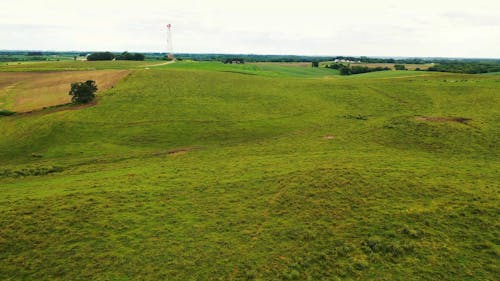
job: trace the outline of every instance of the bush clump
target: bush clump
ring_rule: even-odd
[[[95,97],[95,93],[98,89],[94,80],[88,80],[84,82],[76,82],[71,84],[71,88],[69,93],[72,97],[72,102],[75,103],[88,103],[92,101]]]
[[[407,70],[404,64],[395,64],[394,67],[395,70]]]
[[[15,114],[15,112],[7,110],[0,110],[0,116],[10,116]]]
[[[54,166],[48,166],[48,167],[26,168],[18,170],[0,170],[0,177],[11,177],[15,178],[29,176],[41,176],[64,171],[62,167]]]

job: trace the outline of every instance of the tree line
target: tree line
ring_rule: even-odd
[[[500,72],[500,63],[484,63],[462,62],[446,62],[440,63],[435,65],[428,68],[428,71],[448,72],[459,73],[474,74],[496,72]]]
[[[134,53],[124,52],[118,55],[113,54],[115,53],[107,52],[98,52],[90,54],[87,58],[87,60],[92,61],[107,61],[116,59],[117,60],[127,60],[142,61],[145,59],[145,55],[140,53]]]
[[[381,71],[387,71],[391,69],[388,67],[379,67],[355,66],[348,65],[344,64],[336,63],[335,64],[327,65],[326,67],[328,68],[335,69],[339,70],[340,74],[343,75],[352,75],[365,73]]]

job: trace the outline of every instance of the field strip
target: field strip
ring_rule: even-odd
[[[144,65],[145,68],[152,67],[161,66],[171,64],[176,62],[174,61],[170,61],[166,62],[157,64],[149,65]]]

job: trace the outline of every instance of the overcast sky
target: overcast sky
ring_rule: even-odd
[[[250,0],[246,1],[230,0],[150,0],[134,1],[112,0],[0,0],[0,50],[96,50],[153,52],[166,50],[166,23],[173,24],[173,43],[175,52],[326,55],[411,56],[468,57],[489,57],[500,58],[500,0],[478,0],[472,1],[450,0],[307,0],[303,1],[285,0]]]

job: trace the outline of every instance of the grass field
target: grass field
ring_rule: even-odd
[[[437,280],[495,280],[500,274],[499,134],[500,130],[500,77],[403,71],[392,71],[342,77],[325,69],[280,65],[232,65],[181,62],[147,69],[134,64],[130,75],[99,95],[99,104],[78,110],[44,111],[37,114],[0,117],[0,280],[89,280]],[[53,69],[61,66],[47,64],[36,69]],[[111,68],[103,62],[98,68]]]
[[[171,69],[200,70],[224,72],[273,77],[281,77],[290,78],[294,77],[299,78],[329,78],[339,75],[338,70],[327,69],[323,68],[312,68],[309,63],[309,68],[303,64],[292,64],[288,65],[283,63],[258,63],[236,64],[225,64],[218,62],[176,62],[178,63],[161,66],[159,68]]]

